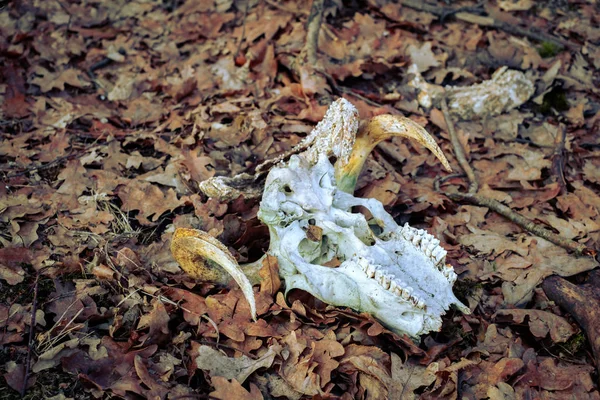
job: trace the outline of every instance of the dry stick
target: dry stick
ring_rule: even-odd
[[[592,250],[581,244],[551,232],[499,202],[481,195],[476,194],[478,187],[475,175],[466,158],[461,144],[456,135],[452,121],[448,111],[446,100],[442,99],[441,105],[452,143],[457,160],[465,172],[470,182],[468,193],[448,193],[447,196],[454,201],[466,201],[479,206],[486,207],[498,213],[528,231],[557,245],[574,252],[577,255],[591,255],[595,253]]]
[[[555,148],[552,158],[552,165],[551,169],[556,177],[557,177],[560,188],[560,194],[566,192],[566,181],[564,175],[564,158],[565,148],[566,130],[564,126],[561,126],[561,136]]]
[[[318,40],[320,28],[322,23],[324,4],[324,0],[313,0],[307,23],[307,33],[304,51],[306,55],[306,60],[309,64],[314,65],[317,63]]]
[[[302,13],[305,17],[307,15],[305,11],[292,9],[280,4],[276,1],[272,0],[265,0],[265,2],[273,7],[289,13],[302,15]]]
[[[246,0],[246,6],[244,12],[242,20],[242,30],[241,35],[236,51],[234,55],[234,60],[237,58],[241,49],[242,43],[243,43],[245,38],[246,22],[248,12],[249,8],[250,0]]]
[[[30,166],[24,170],[10,173],[4,176],[5,180],[6,179],[12,178],[24,175],[31,172],[38,171],[42,171],[50,168],[58,164],[62,163],[62,161],[70,159],[78,154],[73,154],[73,150],[71,149],[68,155],[60,157],[54,160],[42,165],[38,166]],[[0,170],[0,173],[6,172],[4,170]]]
[[[302,10],[295,10],[284,6],[280,4],[273,0],[263,0],[268,4],[275,8],[285,12],[291,13],[296,17],[308,17],[309,12]],[[322,24],[321,27],[324,31],[326,35],[330,37],[332,40],[337,41],[339,40],[335,33],[326,24]]]
[[[32,314],[30,324],[30,328],[28,340],[28,347],[26,359],[26,367],[23,385],[20,393],[21,397],[24,397],[27,387],[28,378],[30,370],[31,352],[36,322],[37,304],[39,276],[39,270],[36,274],[36,277],[34,285],[34,294],[32,306]]]
[[[441,18],[450,15],[454,14],[456,18],[463,21],[504,31],[517,36],[523,36],[541,42],[551,42],[574,51],[579,51],[579,46],[563,39],[543,33],[532,28],[527,29],[496,20],[490,17],[485,17],[470,13],[464,12],[457,12],[453,8],[440,7],[428,4],[421,0],[401,0],[401,5],[420,11],[424,11]]]
[[[481,195],[466,193],[450,193],[446,196],[455,201],[466,201],[477,206],[486,207],[494,211],[520,226],[524,229],[536,235],[568,250],[575,252],[576,255],[593,255],[594,251],[581,244],[551,232],[499,202]]]
[[[474,172],[466,158],[464,150],[456,133],[453,122],[449,113],[446,99],[442,97],[441,104],[442,110],[455,153],[455,155],[459,164],[467,176],[470,183],[469,186],[468,193],[473,194],[478,191],[478,182]]]
[[[592,349],[597,369],[600,370],[600,293],[600,270],[594,270],[589,274],[589,278],[587,283],[580,285],[575,285],[564,279],[558,276],[553,276],[546,278],[542,284],[543,289],[548,298],[572,315],[586,333],[589,342]]]

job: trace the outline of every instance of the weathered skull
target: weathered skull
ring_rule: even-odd
[[[454,303],[463,311],[468,312],[467,308],[458,301],[452,292],[452,285],[457,278],[451,266],[445,264],[446,251],[439,245],[439,241],[426,232],[409,226],[399,227],[378,200],[357,198],[337,188],[334,176],[334,167],[323,154],[313,166],[302,156],[293,155],[286,166],[271,169],[267,178],[258,216],[269,227],[271,242],[269,252],[278,258],[281,276],[286,281],[286,292],[296,288],[305,290],[326,303],[348,307],[371,314],[392,329],[414,337],[441,327],[441,315]],[[374,216],[368,221],[363,214],[350,211],[355,206],[363,206]],[[337,267],[322,266],[337,263]]]
[[[448,162],[431,136],[415,122],[400,116],[383,115],[375,117],[359,129],[358,112],[348,101],[341,99],[332,104],[324,118],[307,138],[289,152],[260,166],[255,176],[244,176],[244,182],[250,182],[251,188],[246,191],[253,195],[261,183],[260,176],[268,171],[258,215],[270,230],[270,253],[278,259],[281,277],[286,281],[286,293],[295,288],[305,290],[326,303],[348,307],[371,314],[394,331],[415,337],[441,327],[441,316],[453,303],[464,313],[470,311],[451,292],[456,276],[451,266],[445,264],[446,252],[435,238],[426,232],[409,226],[399,227],[378,200],[357,198],[352,195],[357,178],[368,155],[376,144],[392,135],[412,138],[429,148],[449,170]],[[212,271],[200,268],[194,259],[207,258],[223,266],[241,286],[254,316],[255,305],[249,278],[256,276],[256,263],[239,267],[227,250],[207,234],[187,229],[177,229],[171,247],[175,257],[187,272],[199,277],[214,276]],[[210,194],[226,198],[243,193],[235,178],[207,181],[204,186]],[[352,209],[360,205],[370,213],[369,219]],[[336,158],[335,166],[330,163],[329,158]]]

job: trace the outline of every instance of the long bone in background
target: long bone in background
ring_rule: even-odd
[[[330,106],[324,118],[307,138],[287,155],[265,165],[270,169],[265,181],[258,218],[269,227],[270,241],[269,254],[277,257],[281,276],[286,282],[286,293],[293,289],[305,290],[328,304],[350,307],[358,311],[369,313],[395,332],[415,337],[441,328],[441,317],[452,303],[465,313],[470,311],[453,294],[452,287],[457,277],[452,267],[445,263],[446,253],[437,239],[425,231],[405,225],[400,228],[378,200],[355,198],[353,194],[356,181],[368,155],[379,142],[393,136],[402,136],[414,139],[431,150],[449,171],[448,162],[431,136],[420,126],[411,120],[400,116],[383,115],[372,118],[359,129],[358,112],[352,104],[340,98]],[[221,265],[241,287],[255,318],[255,308],[251,282],[256,280],[260,261],[240,267],[224,246],[204,232],[181,228],[176,230],[171,246],[173,254],[184,270],[194,277],[219,283],[226,283],[228,276],[203,263],[203,259]],[[366,208],[372,216],[368,221],[363,214],[351,211],[356,205]]]

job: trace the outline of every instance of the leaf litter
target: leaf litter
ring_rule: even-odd
[[[236,284],[218,286],[188,278],[174,261],[168,246],[175,227],[199,228],[220,240],[240,263],[258,260],[268,248],[268,234],[257,220],[258,200],[240,195],[222,200],[205,197],[199,183],[213,177],[253,176],[261,162],[288,152],[308,134],[333,100],[343,96],[357,106],[363,119],[386,113],[407,115],[434,135],[455,170],[461,171],[437,97],[445,90],[472,93],[496,80],[503,66],[517,74],[523,97],[490,101],[482,114],[469,105],[452,108],[456,133],[479,184],[479,193],[502,203],[541,226],[596,251],[600,240],[599,152],[600,104],[597,91],[600,56],[595,2],[486,2],[479,20],[462,13],[441,18],[446,2],[426,9],[409,1],[325,1],[315,66],[303,62],[310,3],[294,1],[138,1],[92,2],[85,1],[9,3],[0,9],[0,179],[0,381],[10,388],[2,398],[92,399],[104,397],[170,399],[203,396],[226,399],[299,398],[599,398],[597,370],[583,332],[570,314],[555,305],[540,287],[546,276],[560,275],[579,285],[598,264],[593,257],[578,257],[497,214],[489,207],[453,201],[446,193],[468,189],[468,180],[445,173],[430,154],[397,138],[378,145],[357,183],[357,194],[379,199],[398,222],[425,228],[439,238],[459,276],[456,294],[470,305],[473,315],[447,314],[441,332],[425,336],[419,344],[390,332],[369,316],[326,305],[300,291],[283,296],[276,258],[268,257],[260,269],[261,285],[255,285],[256,322]],[[520,26],[520,33],[505,31],[507,22]],[[533,26],[542,39],[531,39]]]

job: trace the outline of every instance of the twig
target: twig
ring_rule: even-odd
[[[487,16],[482,16],[462,11],[456,12],[453,8],[445,7],[440,7],[428,4],[421,0],[401,0],[401,5],[420,11],[424,11],[432,14],[440,18],[445,18],[450,15],[454,15],[456,19],[479,25],[493,28],[504,31],[517,36],[523,36],[539,42],[551,42],[568,49],[578,51],[580,47],[568,41],[536,30],[532,27],[528,28],[524,28],[506,23]]]
[[[594,251],[581,244],[551,232],[499,202],[495,200],[477,194],[469,193],[448,193],[447,196],[454,201],[466,201],[472,204],[488,208],[494,211],[520,226],[524,229],[555,244],[573,252],[577,255],[593,255]]]
[[[372,106],[380,108],[384,107],[385,105],[372,100],[360,94],[355,92],[351,88],[343,87],[345,86],[340,86],[332,76],[322,68],[317,67],[316,71],[322,74],[326,79],[329,84],[335,92],[348,94],[359,99]]]
[[[45,170],[63,162],[63,161],[68,160],[75,156],[76,156],[71,148],[70,153],[65,156],[60,157],[52,161],[42,165],[38,166],[33,166],[29,167],[24,170],[10,173],[3,178],[7,179],[17,177],[31,172]],[[1,173],[5,171],[0,171]]]
[[[242,43],[244,42],[246,26],[246,21],[249,8],[250,0],[246,0],[246,5],[242,19],[242,30],[238,45],[236,51],[234,55],[234,61],[238,56],[241,49]]]
[[[218,348],[224,348],[242,353],[244,355],[247,357],[255,360],[258,359],[258,356],[252,354],[241,349],[236,348],[231,346],[216,342],[214,342],[203,340],[194,340],[197,342],[204,345],[209,346],[214,346]]]
[[[318,39],[322,21],[324,6],[324,0],[313,0],[307,23],[307,33],[306,40],[303,52],[306,54],[306,61],[310,64],[315,65],[317,61]]]
[[[564,193],[566,190],[566,181],[564,175],[564,167],[565,163],[564,156],[565,150],[566,130],[563,125],[561,128],[561,135],[560,139],[557,143],[552,158],[552,165],[551,169],[557,178],[560,188],[561,193]]]
[[[99,144],[95,144],[103,137],[101,136],[96,138],[96,140],[88,146],[81,148],[76,150],[71,146],[67,155],[57,158],[45,164],[35,166],[31,166],[24,169],[24,170],[12,172],[7,174],[1,178],[6,179],[17,177],[36,171],[42,171],[51,168],[56,165],[61,163],[66,160],[70,160],[84,155],[89,151],[102,146]],[[6,173],[7,169],[0,169],[0,174]]]
[[[486,207],[510,220],[526,230],[555,244],[573,252],[577,255],[589,255],[594,254],[594,251],[581,244],[561,236],[553,233],[499,202],[481,195],[476,194],[478,190],[478,183],[475,174],[467,160],[464,151],[455,131],[448,109],[446,99],[443,97],[441,103],[442,109],[456,157],[461,167],[467,176],[470,183],[468,193],[462,193],[458,192],[445,194],[454,201],[467,201],[476,205]]]
[[[445,97],[442,97],[441,104],[442,110],[456,157],[459,164],[467,176],[470,183],[469,186],[468,193],[473,194],[478,191],[478,183],[474,172],[466,158],[464,150],[456,133],[453,122],[450,115]]]
[[[497,29],[502,30],[516,36],[523,36],[539,42],[551,42],[562,47],[575,51],[579,51],[579,46],[560,38],[538,31],[533,28],[523,28],[519,26],[513,25],[490,18],[494,22],[490,26]],[[459,13],[455,16],[459,19],[466,21],[464,14],[467,13]]]
[[[351,89],[343,86],[336,85],[336,89],[341,92],[357,98],[374,107],[378,107],[379,108],[384,107],[384,105],[370,99],[358,93],[357,93]]]
[[[446,13],[440,16],[440,23],[444,23],[446,19],[458,13],[465,12],[476,14],[481,12],[486,0],[480,0],[476,5],[472,6],[465,6],[451,9],[447,8],[444,9]]]
[[[294,14],[304,15],[308,14],[305,11],[292,9],[280,4],[276,1],[272,0],[265,0],[265,2],[273,7],[281,10],[287,12]]]
[[[273,7],[278,9],[292,14],[296,17],[308,17],[309,13],[303,10],[297,10],[289,8],[280,4],[273,0],[263,0],[268,4]],[[337,41],[339,40],[335,33],[326,24],[322,24],[321,27],[324,31],[332,40]]]
[[[28,347],[26,359],[26,367],[24,379],[20,394],[24,397],[27,387],[28,378],[30,370],[31,353],[34,334],[36,324],[37,302],[39,283],[39,273],[37,271],[34,286],[34,294],[32,306],[32,311],[28,341]]]
[[[542,284],[543,289],[548,298],[572,315],[585,332],[591,347],[596,362],[596,366],[600,371],[600,296],[599,292],[600,284],[600,271],[596,270],[591,272],[587,283],[580,285],[575,285],[564,279],[558,276],[553,276],[546,278]]]

